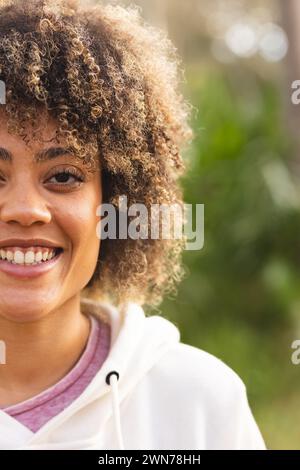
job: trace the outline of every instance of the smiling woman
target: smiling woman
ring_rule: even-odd
[[[41,147],[39,143],[32,141],[30,145],[25,143],[21,137],[9,133],[5,125],[4,115],[0,131],[0,143],[6,146],[1,148],[0,171],[0,222],[1,226],[0,253],[1,302],[5,307],[3,315],[24,321],[42,316],[45,309],[53,308],[53,302],[65,302],[83,289],[95,270],[99,248],[99,241],[95,235],[97,220],[95,216],[96,207],[101,203],[101,183],[98,172],[91,173],[82,162],[63,147]],[[53,121],[49,123],[42,121],[43,129],[43,141],[52,141],[56,128]],[[39,276],[43,273],[48,275]]]
[[[163,34],[144,25],[136,9],[126,10],[120,7],[79,7],[75,1],[58,2],[22,1],[18,2],[6,2],[0,17],[0,52],[1,60],[0,77],[6,84],[6,112],[8,116],[8,130],[20,136],[27,142],[25,128],[32,126],[32,138],[40,139],[40,115],[45,109],[57,125],[57,133],[80,159],[92,170],[102,161],[103,201],[115,203],[119,195],[127,194],[129,205],[140,202],[149,207],[153,202],[169,204],[183,200],[177,181],[184,168],[179,148],[192,136],[188,122],[189,106],[178,91],[179,74],[175,49]],[[153,305],[161,303],[164,293],[171,292],[183,275],[180,259],[183,243],[178,240],[147,240],[136,242],[121,239],[113,242],[104,239],[95,271],[87,286],[87,296],[107,297],[117,304],[126,300],[135,300]]]
[[[99,5],[87,7],[73,0],[0,0],[0,78],[6,85],[6,104],[0,108],[0,337],[5,349],[5,363],[0,365],[0,449],[143,449],[264,448],[264,443],[249,407],[244,383],[228,366],[206,352],[181,342],[178,327],[160,315],[146,316],[142,305],[158,305],[165,293],[173,289],[183,275],[180,260],[184,239],[99,239],[97,235],[98,209],[103,202],[116,205],[120,196],[126,195],[128,204],[141,203],[150,208],[152,204],[182,204],[182,192],[177,180],[184,170],[181,147],[191,136],[188,105],[178,90],[179,75],[175,50],[165,35],[144,23],[137,9]]]

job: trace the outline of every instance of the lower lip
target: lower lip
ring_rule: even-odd
[[[17,278],[34,278],[48,272],[56,266],[62,257],[63,251],[61,251],[58,255],[47,261],[34,265],[26,265],[14,264],[6,260],[0,260],[0,271]]]

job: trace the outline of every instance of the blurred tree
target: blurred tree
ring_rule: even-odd
[[[300,147],[300,136],[299,132],[300,124],[300,105],[296,105],[292,103],[291,98],[292,90],[291,86],[293,81],[300,80],[300,4],[299,0],[280,0],[283,25],[289,38],[289,48],[286,60],[286,66],[285,70],[286,76],[285,90],[286,102],[286,113],[288,128],[295,141],[298,141],[298,151]],[[296,160],[298,160],[300,165],[299,155]]]

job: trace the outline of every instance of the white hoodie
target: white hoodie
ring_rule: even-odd
[[[81,299],[81,311],[99,316],[111,324],[111,346],[108,356],[99,371],[81,395],[61,412],[34,433],[15,419],[0,410],[0,449],[23,449],[110,450],[114,449],[147,450],[260,449],[266,449],[265,444],[249,407],[245,385],[236,373],[223,362],[205,351],[181,342],[179,330],[173,323],[159,315],[147,316],[140,305],[129,303],[118,309],[107,303]]]

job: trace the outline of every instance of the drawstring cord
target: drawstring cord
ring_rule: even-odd
[[[107,374],[105,381],[111,387],[112,393],[112,399],[113,415],[115,426],[117,437],[118,445],[121,450],[125,450],[123,440],[121,428],[120,413],[119,405],[118,388],[119,373],[116,371],[112,371]]]

